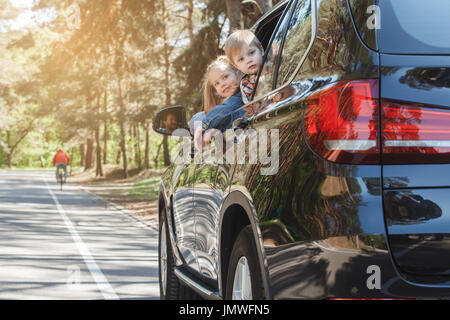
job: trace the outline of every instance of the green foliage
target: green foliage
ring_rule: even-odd
[[[188,109],[188,116],[202,109],[202,84],[207,64],[222,52],[221,45],[226,35],[226,14],[225,1],[205,0],[123,0],[119,1],[101,0],[36,0],[32,9],[15,8],[9,0],[0,0],[0,29],[25,10],[31,10],[37,15],[39,22],[18,31],[10,30],[3,32],[0,44],[0,63],[4,71],[0,76],[0,165],[41,167],[41,156],[49,167],[55,150],[61,148],[69,152],[75,164],[79,165],[88,148],[82,152],[80,146],[93,145],[94,151],[98,147],[108,163],[124,164],[120,153],[125,151],[131,167],[144,164],[146,131],[158,109],[171,104],[182,104]],[[149,166],[163,166],[165,156],[161,145],[163,137],[150,131],[148,158]],[[71,26],[70,21],[73,7],[79,8],[79,26]],[[172,151],[177,142],[169,140],[167,150]],[[191,4],[194,11],[187,10]]]
[[[183,84],[177,91],[177,95],[176,100],[181,104],[185,106],[194,113],[202,110],[201,91],[203,83],[204,75],[207,65],[218,55],[224,53],[219,50],[218,45],[219,40],[218,37],[219,27],[215,19],[212,24],[206,26],[198,31],[189,47],[180,54],[174,62],[174,68]],[[202,50],[198,50],[201,46]]]
[[[220,43],[223,36],[223,31],[225,16],[225,1],[219,1],[207,0],[203,2],[203,8],[201,12],[202,22],[201,27],[195,32],[194,36],[189,45],[184,48],[173,63],[174,70],[182,84],[177,90],[175,99],[178,104],[185,106],[192,116],[203,109],[202,93],[202,89],[207,65],[219,55],[224,53],[220,47]]]

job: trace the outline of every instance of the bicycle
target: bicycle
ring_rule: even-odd
[[[64,172],[59,168],[57,168],[58,172],[57,177],[57,184],[60,184],[60,191],[64,190],[63,189],[63,184],[65,183],[64,178]]]

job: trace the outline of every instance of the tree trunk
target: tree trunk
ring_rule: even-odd
[[[80,144],[79,149],[80,147],[80,165],[82,168],[85,164],[85,144]]]
[[[94,142],[95,136],[94,134],[94,138],[92,134],[96,132],[95,131],[93,132],[89,131],[87,141],[87,148],[85,162],[85,171],[92,168],[94,164],[93,162],[94,160]],[[88,89],[85,94],[86,104],[88,110],[92,110],[92,102],[93,96],[91,95],[91,91]]]
[[[189,0],[188,3],[188,12],[187,25],[189,38],[191,43],[192,43],[194,38],[193,31],[193,15],[194,7],[193,0]]]
[[[230,34],[235,30],[242,29],[244,28],[243,23],[241,8],[241,0],[225,0],[226,6],[227,15],[230,22]]]
[[[150,149],[150,131],[149,127],[150,125],[149,121],[146,121],[145,124],[145,156],[144,165],[146,169],[149,169],[150,167],[150,161],[149,157]]]
[[[125,140],[126,138],[125,134],[126,136],[124,125],[123,116],[121,116],[121,118],[119,122],[121,138],[120,144],[122,157],[123,163],[123,167],[124,179],[128,178],[128,162],[126,150],[126,142]]]
[[[119,165],[120,165],[121,152],[120,148],[117,152],[116,157],[116,164]]]
[[[126,148],[126,137],[124,119],[125,115],[124,104],[123,106],[121,87],[120,79],[118,79],[118,86],[119,104],[120,108],[119,117],[120,135],[121,135],[120,139],[121,139],[120,143],[122,156],[123,160],[123,169],[124,179],[128,179],[128,164]]]
[[[87,147],[85,161],[85,171],[93,167],[93,159],[94,151],[93,153],[94,138],[93,140],[90,136],[87,140]]]
[[[35,120],[31,120],[26,128],[26,129],[21,132],[18,132],[18,137],[14,144],[11,143],[11,134],[10,130],[7,130],[7,163],[9,168],[11,168],[12,164],[12,157],[14,152],[19,145],[25,138],[32,129],[33,128],[33,124]]]
[[[100,126],[97,126],[96,131],[95,129],[96,141],[96,176],[103,176],[102,163],[101,151],[100,138]]]
[[[101,109],[100,102],[100,95],[98,95],[97,98],[97,122],[95,131],[96,145],[96,176],[103,176],[102,163],[101,153],[100,136],[100,113]]]
[[[105,89],[104,94],[104,125],[103,140],[104,138],[103,145],[103,164],[107,165],[107,148],[108,134],[108,130],[107,111],[107,89]]]
[[[11,168],[12,166],[12,155],[13,154],[9,153],[7,155],[7,162],[8,168]]]
[[[12,157],[12,153],[10,149],[11,143],[11,135],[10,130],[7,130],[7,144],[8,148],[7,153],[7,162],[8,168],[11,168],[12,164],[11,162]]]
[[[142,168],[141,154],[140,143],[140,138],[139,123],[136,123],[134,126],[135,140],[135,160],[139,170],[139,172]]]
[[[133,124],[130,124],[128,129],[129,131],[130,141],[129,139],[130,145],[129,149],[130,148],[131,148],[129,158],[128,158],[130,163],[133,163],[133,157],[135,157],[134,146],[136,145],[134,144],[135,138],[134,129]]]
[[[164,79],[165,93],[165,103],[167,107],[171,104],[171,100],[170,79],[170,59],[169,61],[170,54],[168,38],[167,33],[167,28],[165,24],[163,27],[164,53],[164,57],[165,75]],[[171,161],[168,147],[167,136],[164,135],[163,141],[164,163],[165,166],[169,166]],[[163,21],[167,21],[167,13],[165,5],[165,1],[162,1],[162,13]]]
[[[156,156],[154,160],[155,162],[155,166],[156,170],[158,168],[159,158],[161,147],[163,144],[162,142],[158,147]]]
[[[72,170],[73,168],[72,161],[75,150],[75,147],[72,147],[69,152],[70,152],[69,156],[70,160],[70,167],[69,176],[72,176]]]
[[[164,135],[163,139],[164,155],[164,164],[165,166],[169,166],[171,162],[169,151],[168,144],[168,140],[167,135]]]

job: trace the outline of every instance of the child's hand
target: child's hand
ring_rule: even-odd
[[[271,103],[275,103],[279,102],[283,100],[283,94],[280,92],[276,92],[278,93],[275,93],[269,96],[269,99]]]
[[[194,145],[197,150],[197,151],[201,152],[203,148],[209,145],[210,145],[211,139],[222,133],[218,130],[213,128],[205,131],[200,127],[197,127],[197,128],[194,134]]]
[[[289,85],[280,91],[269,96],[269,99],[271,103],[276,103],[286,99],[293,95],[295,92],[294,88],[290,85]]]
[[[203,130],[204,131],[202,127],[200,126],[198,126],[195,131],[194,134],[194,145],[197,151],[201,152],[202,150]]]
[[[244,110],[247,112],[243,115],[247,117],[252,115],[254,114],[253,107],[252,109],[251,105],[244,107]]]
[[[261,105],[261,101],[257,101],[250,104],[245,107],[244,108],[244,109],[246,112],[245,116],[250,116],[258,113],[259,110]]]
[[[213,128],[206,130],[206,131],[203,136],[203,147],[206,146],[208,146],[210,144],[212,137],[217,137],[215,136],[222,133],[218,130]]]

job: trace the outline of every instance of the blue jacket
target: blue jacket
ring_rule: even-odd
[[[190,131],[192,135],[195,133],[195,130],[197,126],[202,125],[202,121],[205,116],[203,111],[197,113],[191,118],[190,123]]]
[[[246,111],[242,109],[237,111],[236,110],[243,106],[242,98],[240,90],[238,92],[224,101],[222,105],[217,105],[203,118],[202,123],[202,127],[205,131],[212,128],[217,129],[223,132],[231,128],[234,121],[235,120],[244,116]]]

